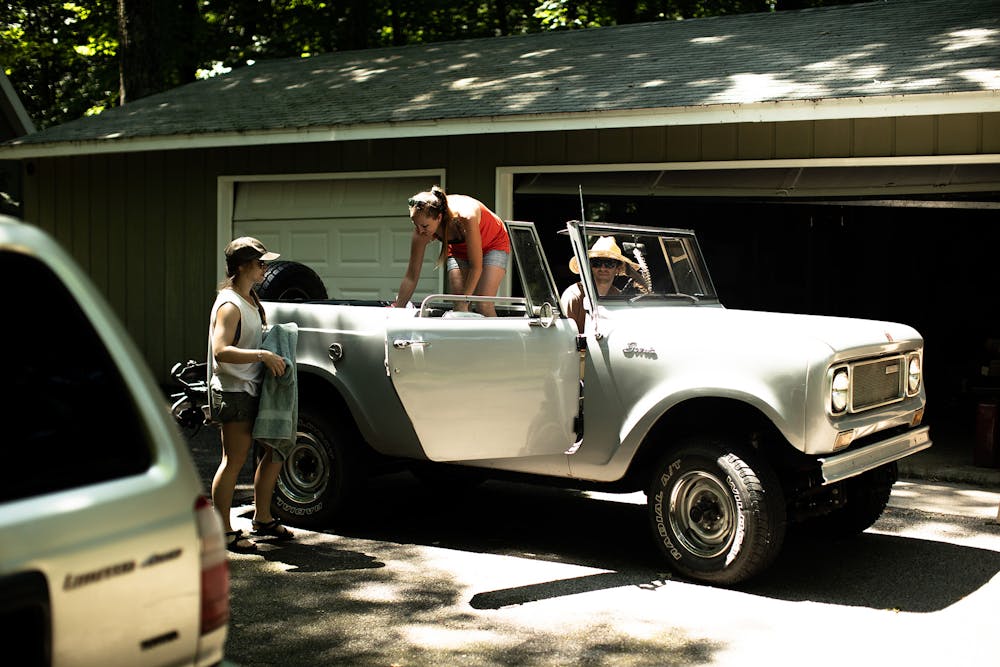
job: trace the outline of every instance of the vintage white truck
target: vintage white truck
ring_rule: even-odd
[[[646,492],[650,535],[672,569],[686,578],[729,586],[761,573],[781,550],[787,526],[804,523],[835,535],[860,533],[882,514],[896,478],[896,461],[931,446],[928,427],[921,424],[926,398],[922,374],[923,339],[915,329],[900,323],[727,309],[720,303],[694,232],[687,230],[570,222],[565,236],[579,265],[587,317],[583,333],[560,309],[560,294],[533,223],[507,222],[512,244],[513,296],[493,298],[499,317],[479,317],[453,310],[466,296],[430,295],[414,308],[387,308],[388,302],[266,301],[269,323],[294,322],[299,326],[297,357],[300,429],[297,446],[281,474],[275,501],[278,514],[292,526],[327,526],[335,521],[351,492],[380,461],[407,461],[423,474],[440,464],[449,471],[506,476],[606,491]],[[593,239],[611,236],[635,267],[607,296],[598,296],[587,258]],[[277,278],[261,292],[265,299],[278,297]]]

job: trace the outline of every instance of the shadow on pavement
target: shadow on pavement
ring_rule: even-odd
[[[760,577],[741,588],[746,592],[789,601],[806,601],[922,613],[940,611],[958,602],[988,583],[1000,570],[1000,552],[930,540],[867,532],[854,538],[834,541],[798,541],[791,539],[772,567]]]
[[[648,535],[645,505],[592,498],[578,491],[493,481],[459,494],[438,494],[404,474],[389,480],[376,480],[352,518],[335,532],[350,537],[545,560],[614,571],[605,574],[477,595],[472,604],[477,608],[492,608],[592,590],[630,585],[658,587],[666,579],[683,579],[668,573]],[[781,553],[770,569],[737,589],[745,593],[790,601],[804,601],[925,613],[944,609],[983,587],[1000,571],[1000,552],[907,536],[887,535],[869,532],[843,540],[808,539],[791,532]],[[890,508],[874,528],[888,533],[904,514],[911,523],[921,521],[922,513]],[[936,524],[955,522],[948,532],[958,535],[968,530],[954,517],[934,515]],[[983,525],[983,530],[1000,532],[1000,526]]]

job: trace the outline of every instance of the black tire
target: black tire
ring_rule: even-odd
[[[297,441],[282,467],[276,486],[272,506],[273,512],[287,524],[307,528],[322,528],[331,526],[346,513],[352,496],[363,483],[366,473],[360,453],[361,439],[355,427],[342,425],[335,429],[324,415],[306,406],[300,406],[299,412]]]
[[[312,269],[306,265],[298,262],[278,260],[269,263],[265,271],[264,278],[257,290],[258,295],[262,300],[275,301],[297,302],[315,300],[324,300],[328,298],[327,290],[318,274]]]
[[[892,488],[898,477],[897,463],[893,462],[848,479],[841,483],[840,492],[843,505],[831,513],[806,520],[803,526],[803,532],[811,536],[827,538],[844,538],[860,534],[869,528],[879,519],[888,503]]]
[[[723,441],[690,440],[659,461],[648,491],[649,520],[654,540],[673,570],[686,577],[718,585],[732,585],[745,581],[766,569],[778,554],[784,541],[786,516],[783,493],[776,476],[765,462],[749,452],[726,445]]]

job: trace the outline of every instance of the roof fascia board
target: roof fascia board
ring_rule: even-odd
[[[258,131],[173,135],[168,136],[13,145],[0,147],[0,159],[20,159],[77,155],[185,149],[237,147],[266,145],[507,133],[609,129],[639,127],[830,120],[1000,112],[1000,89],[970,93],[950,93],[938,95],[868,97],[716,105],[635,110],[458,119],[388,123],[359,124],[351,126],[272,131]]]

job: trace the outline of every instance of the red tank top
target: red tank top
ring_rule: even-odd
[[[480,203],[480,222],[479,226],[482,244],[483,255],[492,250],[500,250],[510,253],[510,247],[509,237],[501,219],[484,205]],[[457,243],[451,242],[449,246],[449,255],[458,259],[468,260],[466,243]]]

